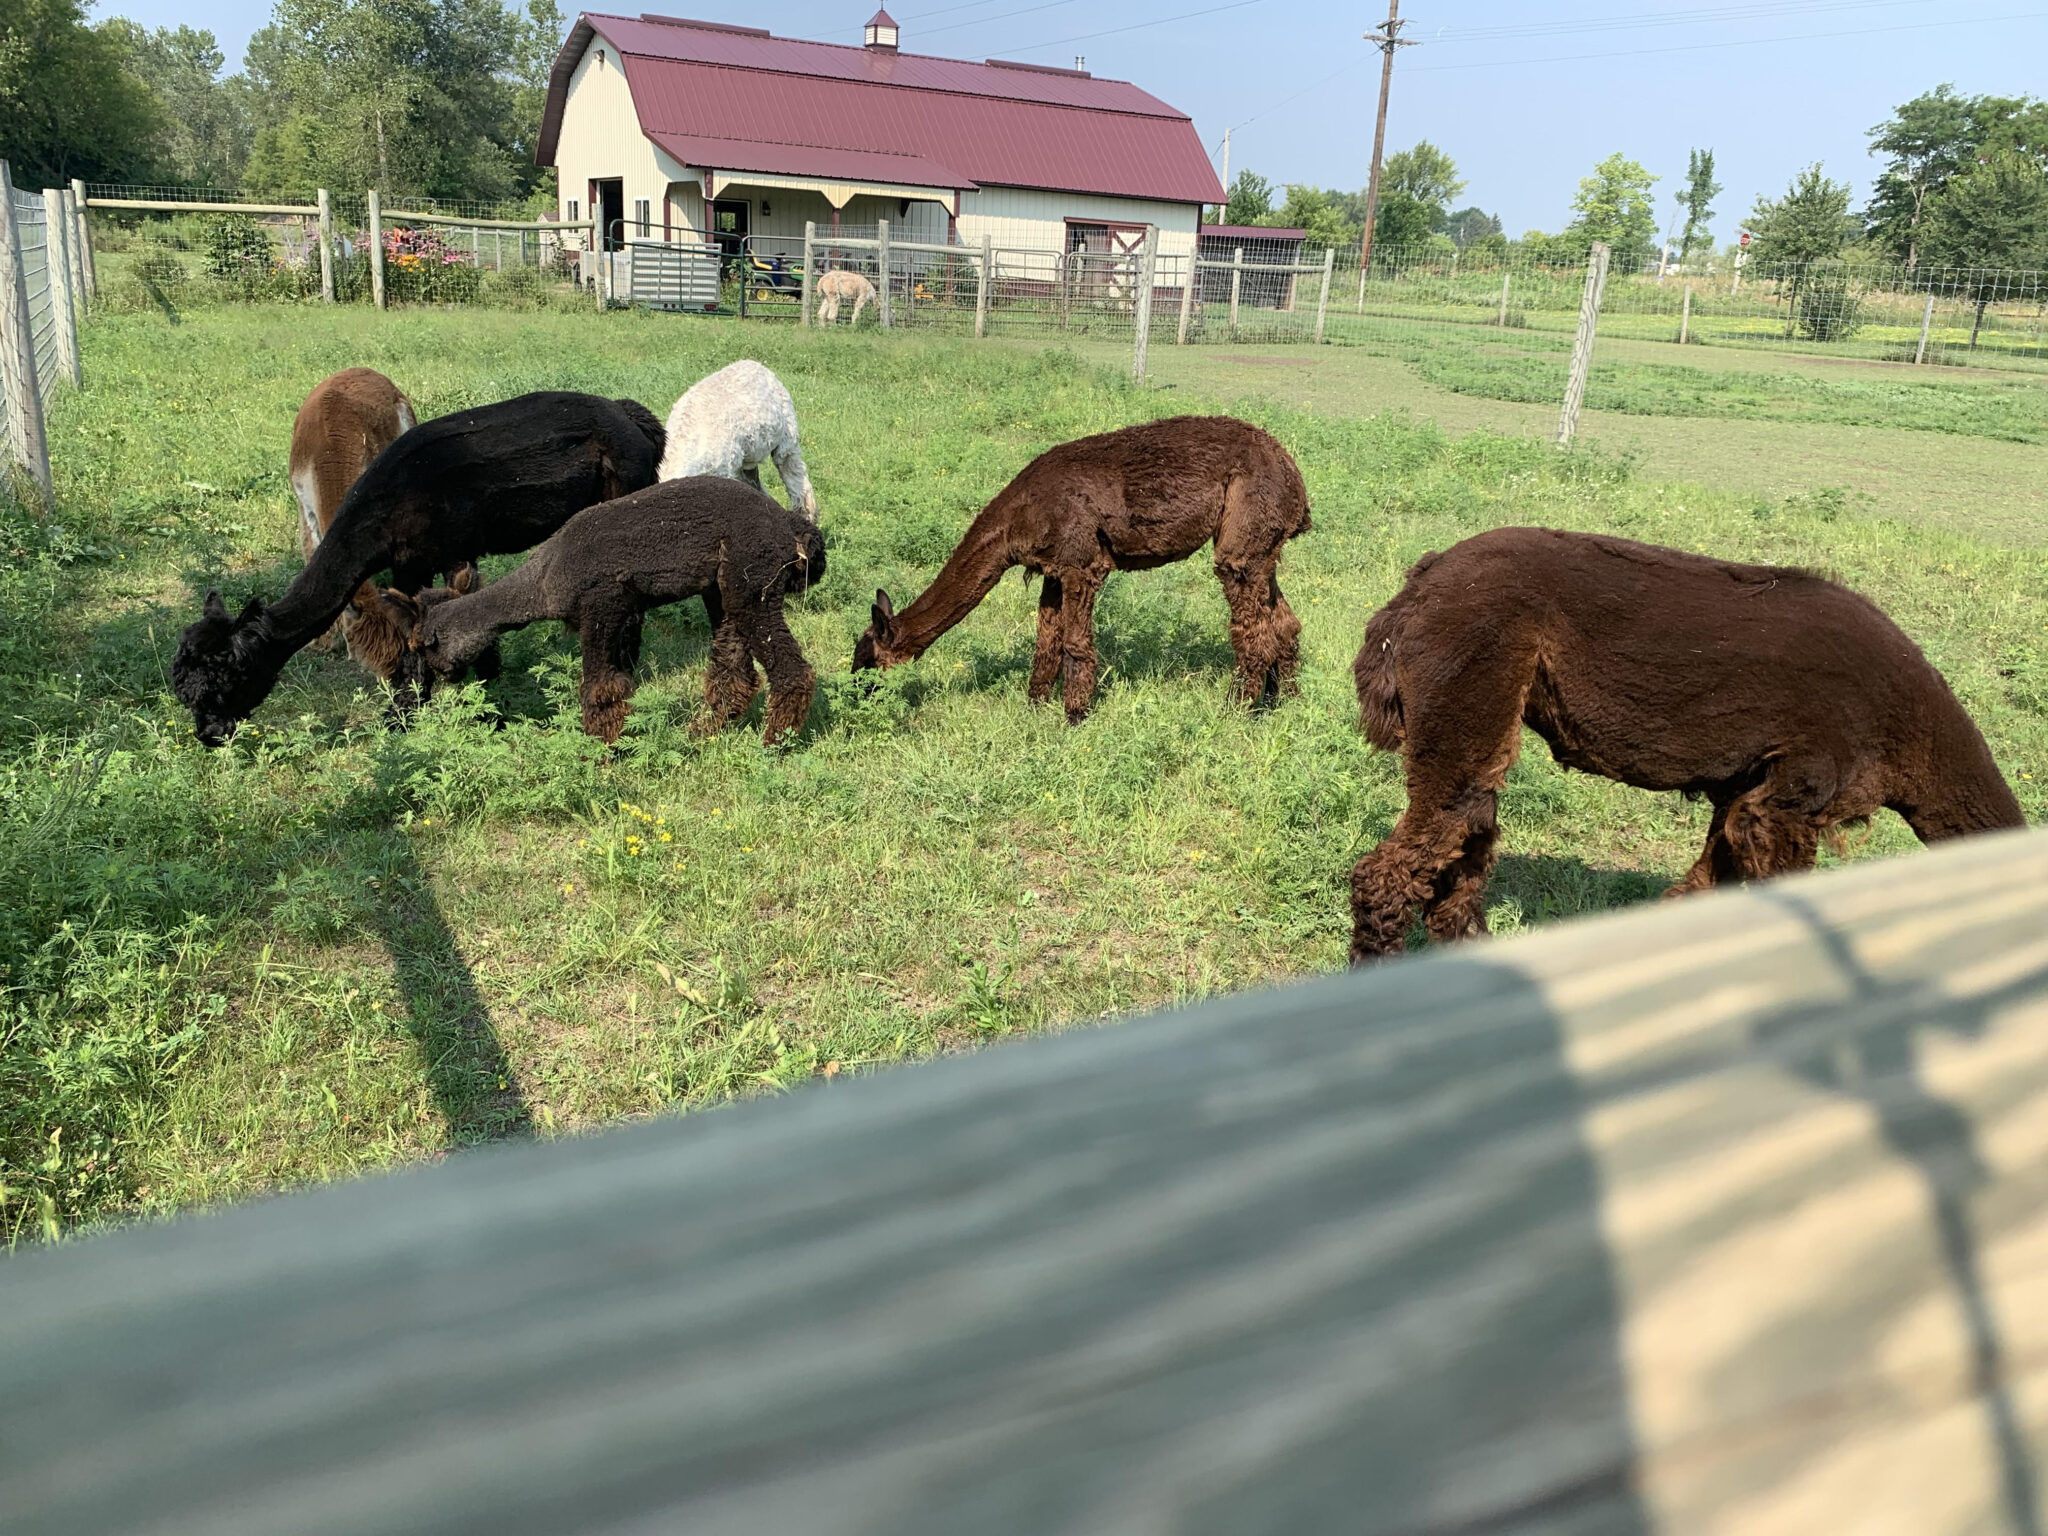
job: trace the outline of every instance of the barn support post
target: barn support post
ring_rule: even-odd
[[[879,325],[886,330],[892,326],[891,289],[891,264],[889,224],[885,218],[877,221],[878,312]]]
[[[1678,340],[1680,345],[1686,345],[1689,339],[1690,314],[1693,302],[1694,292],[1692,285],[1686,284],[1682,305],[1681,326]]]
[[[1327,312],[1332,282],[1334,262],[1334,248],[1326,248],[1324,258],[1314,338],[1315,344],[1322,345],[1324,338]]]
[[[976,313],[974,335],[976,339],[984,338],[986,333],[992,277],[992,236],[985,233],[982,242],[977,288]]]
[[[6,161],[0,159],[0,387],[4,387],[7,436],[14,462],[32,477],[46,507],[51,494],[52,484],[38,381],[22,247],[10,169]]]
[[[1914,362],[1918,365],[1925,363],[1931,329],[1931,324],[1935,302],[1935,291],[1930,288],[1926,299]]]
[[[79,261],[85,298],[88,302],[97,298],[97,274],[87,215],[87,190],[83,179],[73,178],[71,185]]]
[[[1503,329],[1507,328],[1508,318],[1508,310],[1512,273],[1504,271],[1499,305],[1498,326]]]
[[[386,309],[386,292],[381,205],[379,192],[372,187],[367,194],[368,228],[373,302],[378,310]]]
[[[1575,436],[1593,354],[1598,315],[1608,272],[1611,249],[1606,242],[1594,242],[1591,246],[1579,320],[1571,361],[1569,378],[1556,441],[1559,446],[1568,446]]]
[[[1240,242],[1233,251],[1229,309],[1229,335],[1233,342],[1238,339],[1240,301],[1243,260],[1243,247]]]
[[[323,187],[317,191],[317,227],[320,255],[321,298],[324,303],[333,304],[337,299],[336,278],[334,266],[334,235],[331,203],[329,190]]]
[[[1181,293],[1176,339],[1176,345],[1183,346],[1187,344],[1194,307],[1196,291],[1200,275],[1199,234],[1196,243],[1188,258],[1186,271]]]
[[[814,262],[815,256],[816,224],[814,220],[807,220],[804,227],[803,268],[801,283],[801,298],[800,325],[806,328],[811,327],[815,284]]]
[[[1157,224],[1148,224],[1138,264],[1137,291],[1135,298],[1133,376],[1135,382],[1141,385],[1145,382],[1157,263],[1158,229]]]
[[[46,237],[46,283],[49,295],[57,361],[62,374],[75,387],[82,385],[82,369],[69,254],[68,219],[64,191],[52,188],[43,190]]]

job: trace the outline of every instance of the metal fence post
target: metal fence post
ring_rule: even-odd
[[[1319,297],[1314,340],[1317,345],[1323,344],[1326,319],[1334,265],[1334,248],[1326,248]]]
[[[885,218],[877,221],[878,313],[880,328],[889,329],[892,323],[891,288],[890,280],[891,266],[889,223]]]
[[[1157,260],[1158,226],[1148,223],[1143,248],[1139,259],[1135,300],[1133,376],[1135,382],[1142,385],[1145,379]]]
[[[1931,287],[1927,295],[1914,363],[1918,365],[1925,363],[1931,329],[1931,323],[1935,302],[1935,292]]]
[[[800,325],[808,329],[812,322],[812,308],[814,292],[814,251],[816,227],[815,221],[807,220],[804,227],[803,268],[801,285]]]
[[[984,233],[978,279],[974,335],[976,339],[984,339],[986,332],[992,277],[992,236]]]
[[[321,295],[323,302],[333,304],[337,297],[334,264],[334,244],[332,214],[329,192],[326,188],[319,188],[317,196],[318,218],[317,222],[320,257]]]
[[[42,196],[45,213],[46,247],[46,280],[50,301],[56,356],[60,369],[74,387],[82,385],[82,371],[69,251],[68,224],[65,193],[57,189],[44,189]]]
[[[84,300],[89,301],[97,297],[97,280],[95,260],[88,226],[86,185],[82,179],[74,178],[71,182],[71,188],[75,218],[76,246]]]
[[[1611,255],[1610,245],[1595,241],[1591,246],[1578,326],[1557,437],[1559,446],[1569,445],[1574,439],[1591,364],[1598,317]]]
[[[1229,333],[1232,341],[1237,340],[1239,325],[1239,312],[1243,259],[1243,247],[1240,243],[1233,251],[1229,311]]]
[[[0,384],[4,384],[7,433],[15,462],[32,475],[47,503],[52,485],[38,381],[22,247],[10,169],[6,161],[0,159]]]
[[[1688,343],[1689,335],[1690,312],[1693,304],[1694,292],[1692,285],[1686,284],[1682,306],[1681,327],[1678,341],[1681,346]]]
[[[386,292],[380,193],[372,187],[367,193],[368,232],[369,240],[373,304],[380,310],[386,309]]]
[[[1176,345],[1187,345],[1200,271],[1199,235],[1188,257],[1185,279],[1182,288],[1177,330]]]
[[[1504,330],[1507,326],[1511,279],[1512,273],[1504,271],[1499,306],[1498,326]]]

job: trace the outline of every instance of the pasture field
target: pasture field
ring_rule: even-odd
[[[644,314],[249,309],[97,316],[85,331],[88,389],[59,399],[50,424],[60,503],[48,524],[0,511],[0,1231],[21,1239],[421,1158],[495,1136],[555,1134],[1341,966],[1349,930],[1345,875],[1401,810],[1398,765],[1358,737],[1348,668],[1365,620],[1421,552],[1502,523],[1594,528],[1739,558],[1819,564],[1877,598],[1927,648],[1982,724],[2032,819],[2048,811],[2048,554],[1966,521],[1917,521],[1818,483],[1788,494],[1652,476],[1600,447],[1567,454],[1511,430],[1450,432],[1408,411],[1361,414],[1246,382],[1220,361],[1145,391],[1076,352],[925,337],[827,334]],[[709,634],[695,602],[652,616],[629,734],[609,753],[575,729],[575,644],[552,624],[509,638],[502,684],[441,695],[408,734],[381,728],[382,701],[347,660],[308,652],[229,749],[200,749],[164,678],[171,651],[209,584],[230,600],[282,591],[299,565],[284,461],[292,414],[312,383],[352,363],[389,372],[428,416],[546,386],[634,396],[661,414],[687,384],[737,355],[760,357],[795,394],[830,547],[830,573],[790,614],[822,683],[811,723],[793,751],[765,752],[753,731],[691,737]],[[1036,595],[1014,577],[922,660],[868,687],[845,670],[877,585],[903,601],[928,580],[976,509],[1038,450],[1069,437],[1178,411],[1236,406],[1284,440],[1307,475],[1316,528],[1289,548],[1281,577],[1305,626],[1302,695],[1265,714],[1226,707],[1225,607],[1206,560],[1112,579],[1098,609],[1105,678],[1094,717],[1077,729],[1024,701]],[[1692,860],[1704,809],[1560,771],[1533,739],[1503,795],[1504,852],[1489,911],[1495,933],[1649,898]],[[1911,835],[1886,816],[1850,857],[1903,853]]]

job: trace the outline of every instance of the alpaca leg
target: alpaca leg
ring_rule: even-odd
[[[640,651],[642,614],[637,609],[627,614],[604,614],[586,620],[581,627],[582,677],[580,690],[583,730],[608,744],[615,743],[622,731],[629,711],[629,700],[634,689],[632,674]]]
[[[771,451],[771,457],[783,482],[792,511],[800,512],[814,523],[818,518],[818,506],[816,494],[808,476],[807,468],[795,442],[779,442]]]
[[[1277,584],[1277,564],[1271,583],[1271,609],[1275,648],[1275,659],[1272,679],[1275,692],[1280,696],[1289,697],[1299,694],[1298,675],[1300,660],[1300,635],[1303,627]]]
[[[1732,802],[1726,820],[1725,839],[1736,879],[1761,880],[1815,866],[1821,830],[1814,813],[1795,795],[1787,795],[1776,768],[1765,782]]]
[[[1485,936],[1483,897],[1488,877],[1495,862],[1498,833],[1496,790],[1475,788],[1466,795],[1458,810],[1465,831],[1462,844],[1454,860],[1437,875],[1432,894],[1423,902],[1423,917],[1432,942],[1448,942]]]
[[[807,719],[815,693],[815,676],[786,622],[778,602],[751,607],[741,622],[750,656],[759,659],[768,674],[769,696],[763,735],[764,745],[774,745],[787,733],[799,732]]]
[[[1270,597],[1272,586],[1269,571],[1249,571],[1234,564],[1227,564],[1219,554],[1215,567],[1230,611],[1230,642],[1238,663],[1230,698],[1235,701],[1250,703],[1259,700],[1266,691],[1268,680],[1277,667],[1279,649]]]
[[[737,622],[714,588],[702,594],[714,636],[705,681],[706,712],[696,724],[695,733],[701,735],[715,734],[746,713],[761,684]]]
[[[1732,798],[1719,796],[1713,801],[1714,808],[1709,830],[1701,853],[1686,875],[1662,894],[1667,899],[1695,893],[1741,879],[1725,832]]]
[[[1249,476],[1237,475],[1225,488],[1223,509],[1214,542],[1214,565],[1231,613],[1230,639],[1239,666],[1231,697],[1249,703],[1264,697],[1270,680],[1280,687],[1279,674],[1291,643],[1279,617],[1284,607],[1276,581],[1281,550],[1290,529],[1282,525],[1280,509],[1258,499]]]
[[[1070,571],[1062,580],[1060,667],[1064,675],[1064,702],[1069,725],[1080,723],[1089,713],[1096,684],[1098,665],[1093,624],[1094,607],[1107,571],[1091,569]]]
[[[856,296],[849,324],[850,328],[857,327],[862,313],[869,301],[867,293],[862,293]]]
[[[1051,696],[1053,682],[1061,670],[1061,615],[1063,587],[1059,578],[1048,574],[1042,579],[1033,663],[1030,675],[1028,694],[1031,703],[1045,703]]]
[[[763,487],[758,464],[748,464],[741,465],[738,476],[757,491],[763,491]]]

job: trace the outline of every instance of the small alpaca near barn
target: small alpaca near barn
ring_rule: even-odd
[[[1409,801],[1393,832],[1352,870],[1353,961],[1399,952],[1414,908],[1439,942],[1482,934],[1484,885],[1496,857],[1496,801],[1526,725],[1544,739],[1559,764],[1642,788],[1705,797],[1714,809],[1703,853],[1668,896],[1812,867],[1821,839],[1889,807],[1925,842],[2024,824],[2021,809],[1977,727],[1915,644],[1866,598],[1806,570],[1735,564],[1611,537],[1535,528],[1501,528],[1419,560],[1399,593],[1370,620],[1353,669],[1364,731],[1376,747],[1403,753]]]
[[[853,306],[849,322],[850,327],[858,324],[862,311],[877,299],[876,289],[869,280],[857,272],[842,269],[827,272],[817,279],[816,290],[819,298],[818,321],[822,326],[836,325],[842,303],[850,301]]]
[[[311,391],[295,419],[289,454],[289,478],[300,509],[300,540],[303,558],[309,562],[337,513],[348,489],[390,443],[417,423],[413,405],[389,378],[369,368],[351,368],[327,377]],[[367,583],[357,591],[335,625],[310,643],[315,648],[330,651],[337,637],[347,638],[357,610],[375,601],[375,586]]]
[[[797,417],[790,394],[773,372],[755,360],[738,360],[697,382],[676,401],[666,422],[666,445],[657,478],[665,481],[706,474],[741,479],[760,490],[759,464],[772,460],[783,482],[792,508],[816,523],[818,516],[817,500],[799,449]]]
[[[1077,724],[1090,709],[1098,673],[1092,620],[1098,593],[1111,570],[1145,570],[1184,559],[1213,539],[1214,566],[1230,610],[1230,641],[1238,663],[1233,697],[1246,701],[1295,691],[1301,625],[1278,588],[1277,569],[1285,541],[1310,528],[1310,512],[1303,478],[1287,450],[1266,432],[1235,418],[1187,416],[1166,419],[1061,444],[1036,458],[977,516],[932,585],[899,613],[884,590],[876,593],[871,625],[855,646],[853,669],[886,668],[915,659],[971,612],[1013,565],[1043,577],[1029,698],[1044,703],[1062,672],[1067,718]]]
[[[695,596],[703,599],[713,631],[703,732],[720,730],[745,712],[761,686],[754,662],[766,668],[770,692],[763,738],[769,744],[805,722],[816,680],[782,614],[784,597],[821,579],[826,565],[822,537],[816,525],[751,487],[723,477],[701,476],[666,482],[576,514],[515,572],[467,597],[431,590],[414,599],[393,595],[386,602],[412,621],[411,655],[416,687],[457,675],[504,633],[549,618],[576,628],[582,652],[581,706],[584,731],[608,743],[617,741],[627,717],[646,611]]]
[[[217,592],[208,592],[202,616],[183,632],[170,672],[175,694],[191,709],[201,742],[216,747],[263,701],[291,656],[330,626],[366,582],[388,568],[393,589],[408,596],[428,587],[436,571],[454,571],[489,554],[520,552],[543,540],[581,509],[652,484],[663,446],[663,427],[643,405],[572,393],[547,391],[427,421],[404,434],[353,484],[303,573],[273,606],[255,597],[232,619]],[[381,676],[395,672],[408,635],[381,601],[359,611],[350,634],[351,649]]]

